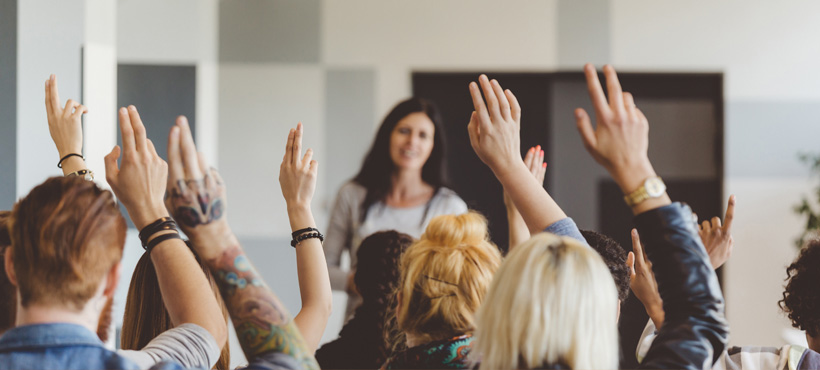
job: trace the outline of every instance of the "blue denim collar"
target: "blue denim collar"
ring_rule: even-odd
[[[9,330],[0,337],[0,351],[12,351],[27,348],[54,347],[65,346],[97,346],[103,348],[105,347],[95,333],[80,325],[65,323],[50,323],[46,324],[37,324],[20,326]]]

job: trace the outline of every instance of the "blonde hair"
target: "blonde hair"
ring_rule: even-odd
[[[541,233],[511,251],[498,271],[487,296],[487,303],[482,306],[477,315],[477,327],[471,362],[480,362],[480,369],[523,368],[533,369],[546,365],[562,364],[573,369],[613,369],[618,367],[619,357],[617,322],[618,298],[613,279],[605,263],[594,250],[572,239],[545,233]]]
[[[501,262],[501,256],[496,246],[489,241],[486,219],[478,213],[470,212],[462,215],[444,215],[433,218],[421,238],[407,249],[400,261],[401,275],[397,289],[401,297],[397,312],[398,327],[403,333],[417,336],[425,342],[447,339],[474,331],[474,316],[488,289],[494,274]]]

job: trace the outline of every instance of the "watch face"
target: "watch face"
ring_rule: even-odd
[[[647,179],[644,185],[648,195],[651,197],[658,197],[662,195],[665,191],[666,187],[662,180],[657,177]]]

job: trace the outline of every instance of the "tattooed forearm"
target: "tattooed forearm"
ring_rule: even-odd
[[[264,283],[239,246],[227,248],[218,258],[208,262],[216,276],[223,298],[227,305],[241,345],[249,360],[266,352],[275,351],[289,355],[303,363],[305,368],[319,368],[312,354],[308,351],[304,340],[284,307]]]

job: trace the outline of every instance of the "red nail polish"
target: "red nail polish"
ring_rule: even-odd
[[[542,168],[546,168],[547,167],[547,163],[545,162],[542,163]]]

